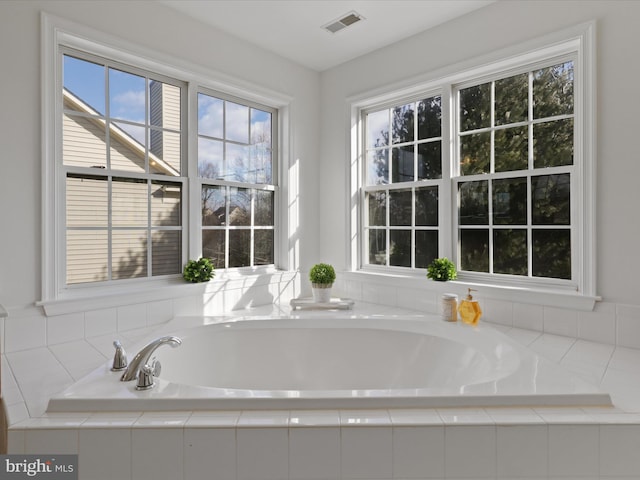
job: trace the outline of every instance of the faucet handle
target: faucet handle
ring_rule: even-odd
[[[152,388],[154,385],[154,368],[146,363],[140,370],[137,379],[136,390],[146,390]]]
[[[116,350],[114,355],[113,362],[111,370],[114,371],[119,371],[125,369],[128,365],[126,353],[120,341],[116,340],[112,343]]]

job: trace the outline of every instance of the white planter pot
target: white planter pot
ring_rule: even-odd
[[[318,303],[329,303],[331,299],[331,294],[332,284],[312,284],[312,292],[314,301]]]

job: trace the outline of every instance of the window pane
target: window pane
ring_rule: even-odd
[[[202,226],[213,226],[224,225],[226,221],[225,187],[217,187],[203,186],[201,194],[202,206]]]
[[[563,279],[571,279],[571,238],[569,229],[561,230],[557,229],[541,230],[534,229],[532,233],[533,237],[533,275],[537,277],[547,277]]]
[[[107,162],[105,125],[102,123],[92,118],[69,114],[65,114],[63,122],[63,165],[99,168],[106,168]],[[65,99],[65,107],[67,108],[67,103]]]
[[[386,234],[385,230],[377,229],[369,229],[369,264],[382,265],[386,265]]]
[[[150,108],[149,117],[151,125],[161,127],[165,129],[180,130],[181,116],[181,104],[180,106],[181,95],[180,88],[176,86],[168,84],[155,80],[149,81],[150,103]]]
[[[142,181],[130,179],[114,179],[112,183],[112,222],[114,226],[125,227],[146,227],[148,224],[148,187],[146,181]]]
[[[496,125],[502,125],[525,121],[528,119],[528,83],[529,75],[526,73],[495,81],[495,121]]]
[[[517,127],[504,129],[495,131],[495,172],[520,170],[524,170],[528,169],[528,126]]]
[[[367,194],[368,212],[369,212],[368,225],[373,226],[386,226],[386,192],[376,192]]]
[[[493,180],[492,193],[493,223],[497,225],[527,225],[527,178],[521,178]]]
[[[573,82],[574,76],[573,61],[560,64],[539,70],[534,73],[533,86],[534,118],[537,119],[560,115],[573,113]]]
[[[78,231],[67,231],[66,246],[66,284],[73,284],[104,281],[108,279],[108,234],[106,230],[102,231],[82,230]]]
[[[67,227],[107,227],[108,223],[108,183],[106,177],[82,177],[69,175],[67,178],[66,185],[66,217]]]
[[[485,229],[460,229],[461,268],[466,271],[489,272],[489,231]]]
[[[273,253],[274,249],[274,230],[258,230],[255,230],[254,239],[254,265],[270,265],[274,263]]]
[[[573,119],[565,119],[555,121],[542,123],[534,125],[534,168],[540,168],[568,165],[573,165]]]
[[[110,164],[112,169],[137,172],[145,172],[146,152],[146,139],[145,141],[146,130],[144,126],[140,125],[132,125],[119,122],[117,123],[112,123],[109,130],[110,136],[110,146],[109,153]]]
[[[178,183],[163,182],[153,181],[151,185],[151,226],[181,226],[181,208],[182,186]]]
[[[490,83],[483,84],[460,90],[459,94],[460,104],[460,131],[466,131],[489,127],[491,118],[491,104]]]
[[[412,142],[414,139],[414,103],[393,108],[393,143],[397,143]]]
[[[147,276],[147,247],[148,245],[147,232],[143,230],[117,230],[112,232],[112,279],[122,279],[143,277]]]
[[[410,181],[414,181],[414,148],[412,144],[408,146],[400,147],[394,147],[392,153],[392,183],[397,183]]]
[[[250,266],[250,246],[251,234],[250,230],[229,230],[229,268]]]
[[[472,175],[476,174],[489,173],[490,169],[491,141],[491,135],[489,131],[483,133],[467,135],[460,137],[460,169],[462,175]]]
[[[415,250],[415,268],[427,268],[430,263],[436,258],[438,258],[438,231],[434,230],[425,231],[421,230],[415,232],[416,241]]]
[[[146,99],[146,78],[126,72],[110,68],[109,73],[109,113],[111,117],[143,124],[146,123],[145,111]]]
[[[424,226],[438,226],[438,187],[427,187],[425,188],[417,188],[415,191],[415,225]]]
[[[247,226],[251,225],[251,194],[249,189],[239,188],[232,188],[230,190],[229,219],[229,225],[240,226],[238,225]]]
[[[532,222],[536,225],[570,225],[570,174],[558,174],[556,175],[545,175],[532,178]]]
[[[418,180],[427,179],[438,179],[442,178],[442,166],[441,141],[435,141],[417,145],[418,176]]]
[[[226,143],[225,161],[225,168],[223,171],[223,179],[226,180],[242,182],[249,182],[252,180],[248,174],[249,156],[249,147],[246,145],[241,145]]]
[[[389,192],[389,217],[390,225],[401,225],[408,226],[412,225],[412,190],[395,190]]]
[[[390,265],[394,266],[411,267],[411,230],[390,230]]]
[[[104,115],[105,111],[105,70],[104,66],[94,63],[69,56],[64,54],[63,59],[63,87],[69,93],[76,110],[82,105],[88,106],[95,113]],[[65,109],[70,107],[65,97]]]
[[[527,275],[528,269],[527,231],[523,229],[509,229],[505,230],[494,230],[494,263],[493,267],[494,273],[517,275]]]
[[[378,112],[367,114],[367,148],[372,148],[389,145],[389,110],[383,110]]]
[[[198,134],[222,139],[224,137],[223,122],[224,101],[201,93],[198,93]]]
[[[418,138],[419,140],[441,136],[441,118],[442,114],[441,109],[441,96],[433,97],[418,102],[417,111],[418,133]]]
[[[489,221],[488,210],[488,181],[475,181],[473,182],[465,182],[459,184],[459,196],[460,200],[459,217],[459,223],[465,225],[488,225]]]
[[[163,275],[178,274],[182,272],[181,263],[181,253],[182,249],[181,242],[181,232],[177,231],[154,231],[152,234],[152,275],[155,276]]]
[[[249,144],[249,107],[226,101],[225,104],[225,137],[227,140],[239,142],[245,144]]]
[[[372,185],[389,184],[389,150],[387,149],[379,150],[369,151],[367,157],[367,185]]]
[[[274,193],[271,191],[265,191],[257,190],[255,193],[255,212],[254,225],[259,226],[270,226],[274,225]]]
[[[222,269],[226,268],[225,261],[225,230],[203,230],[202,235],[202,248],[203,256],[210,259],[216,269]]]
[[[221,141],[199,138],[198,141],[198,174],[201,178],[222,179],[223,173],[224,143]]]
[[[272,130],[270,113],[255,109],[251,109],[251,143],[249,172],[247,172],[247,176],[252,182],[260,184],[268,184],[272,182],[272,151],[271,134]]]
[[[173,176],[180,176],[181,168],[181,155],[180,134],[162,130],[150,129],[150,172],[156,174],[161,174]]]

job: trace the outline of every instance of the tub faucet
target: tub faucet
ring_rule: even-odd
[[[130,381],[137,378],[143,367],[147,366],[148,363],[151,356],[156,349],[162,345],[168,344],[175,348],[183,343],[180,338],[173,336],[166,336],[157,339],[149,343],[138,352],[130,363],[121,377],[120,381]]]

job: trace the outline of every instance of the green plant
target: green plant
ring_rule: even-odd
[[[336,277],[335,270],[331,265],[323,263],[319,263],[312,267],[309,273],[309,279],[312,284],[331,284],[335,281]]]
[[[201,258],[198,260],[189,260],[185,266],[183,272],[183,277],[186,281],[194,283],[209,281],[215,274],[214,267],[210,259],[206,258]]]
[[[452,280],[457,278],[457,273],[456,268],[454,263],[444,256],[443,258],[435,258],[427,268],[427,277],[436,281],[445,281]]]

